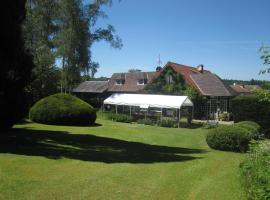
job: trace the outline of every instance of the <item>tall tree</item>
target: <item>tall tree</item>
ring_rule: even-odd
[[[0,64],[1,68],[0,79],[0,105],[1,109],[0,116],[0,128],[10,128],[15,123],[19,120],[25,115],[27,107],[25,101],[25,87],[28,83],[30,81],[31,71],[33,67],[32,58],[30,54],[25,50],[22,35],[22,23],[25,17],[25,0],[15,0],[13,1],[6,1],[5,6],[1,6],[1,13],[5,13],[4,22],[0,24],[2,24],[2,38],[4,38],[1,44]]]
[[[108,25],[106,28],[96,27],[97,20],[101,17],[107,17],[105,13],[101,9],[102,5],[111,5],[112,1],[110,0],[96,0],[91,3],[83,4],[81,0],[60,0],[59,13],[60,13],[59,20],[59,32],[56,37],[57,45],[58,49],[57,52],[62,61],[62,68],[63,72],[62,81],[65,91],[70,91],[70,89],[80,81],[81,73],[88,75],[93,78],[99,67],[99,64],[91,60],[91,48],[94,43],[104,40],[110,43],[113,48],[121,48],[122,44],[121,39],[115,35],[115,31],[112,25]]]
[[[102,10],[103,5],[111,6],[112,0],[96,0],[88,2],[81,0],[28,0],[28,4],[27,20],[25,24],[25,33],[27,46],[32,50],[34,57],[34,61],[36,66],[34,70],[34,80],[28,89],[33,93],[36,94],[37,98],[48,95],[56,90],[58,81],[53,79],[60,77],[61,91],[70,92],[73,87],[81,81],[81,75],[87,75],[93,78],[99,67],[98,63],[91,60],[91,48],[94,42],[98,42],[104,40],[110,43],[113,48],[121,48],[122,44],[120,38],[116,36],[113,26],[109,25],[105,28],[96,26],[97,19],[108,16]],[[56,70],[56,62],[58,66],[61,61],[60,70]]]
[[[28,0],[26,5],[27,9],[26,19],[24,25],[24,35],[27,49],[30,49],[34,59],[35,68],[33,69],[32,80],[31,84],[27,88],[30,99],[31,98],[30,102],[34,102],[45,96],[55,93],[57,90],[59,72],[55,65],[54,40],[54,36],[57,32],[57,27],[55,23],[57,9],[58,5],[55,0]]]

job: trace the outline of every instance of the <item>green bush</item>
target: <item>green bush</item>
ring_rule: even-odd
[[[165,117],[163,117],[162,120],[158,121],[158,125],[162,127],[176,128],[177,127],[177,123],[174,119]]]
[[[251,121],[242,121],[235,124],[240,125],[249,125],[257,129],[258,130],[262,129],[261,128],[261,127],[258,123]]]
[[[96,112],[94,108],[90,105],[82,100],[74,96],[67,94],[56,94],[44,98],[37,102],[33,106],[30,110],[29,116],[31,120],[35,122],[47,124],[62,125],[91,125],[95,123],[96,117]]]
[[[147,118],[145,119],[138,119],[137,122],[139,124],[151,125],[155,125],[156,123],[157,122],[151,119]]]
[[[237,97],[232,100],[232,108],[234,121],[238,122],[241,121],[253,121],[261,125],[264,132],[270,136],[270,132],[269,132],[265,130],[270,130],[270,122],[269,124],[270,118],[270,102],[266,101],[262,101],[264,100],[258,95],[253,94],[255,95],[245,96],[241,96]]]
[[[206,139],[207,143],[211,148],[221,150],[229,151],[244,152],[248,150],[250,141],[254,138],[253,137],[248,130],[239,126],[233,125],[224,126],[226,125],[222,126],[219,126],[215,128],[209,130]]]
[[[260,134],[260,125],[255,122],[249,121],[241,121],[243,122],[239,122],[234,125],[245,129],[248,130],[251,135],[252,138],[257,139],[259,138]]]
[[[130,123],[134,120],[133,119],[131,116],[124,114],[120,114],[108,113],[107,115],[106,113],[106,118],[113,121],[118,122]]]
[[[251,146],[251,151],[248,155],[245,161],[240,164],[240,170],[243,184],[246,190],[247,195],[248,199],[257,200],[263,200],[270,199],[270,166],[269,168],[270,160],[270,142],[268,141],[263,141],[265,142],[255,143],[255,144]]]

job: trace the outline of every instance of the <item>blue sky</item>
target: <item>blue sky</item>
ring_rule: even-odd
[[[163,64],[170,61],[192,66],[196,66],[202,64],[209,70],[223,78],[250,80],[252,78],[270,80],[270,74],[266,75],[258,75],[259,71],[263,67],[258,50],[262,44],[270,44],[270,14],[269,10],[270,6],[270,0],[122,0],[121,2],[115,1],[111,7],[104,7],[104,11],[108,14],[109,18],[99,20],[98,25],[112,24],[123,41],[123,48],[119,50],[112,49],[106,42],[95,43],[92,48],[92,59],[100,63],[100,68],[96,76],[110,76],[115,72],[124,72],[131,68],[138,68],[144,71],[152,71],[156,69],[159,53]]]

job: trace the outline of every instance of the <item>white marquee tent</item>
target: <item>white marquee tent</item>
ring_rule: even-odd
[[[104,100],[104,105],[115,105],[116,107],[116,113],[118,113],[117,110],[117,106],[129,106],[130,108],[130,116],[131,114],[131,107],[138,107],[144,111],[145,113],[145,119],[146,117],[146,113],[149,107],[150,108],[159,108],[161,109],[160,113],[162,118],[162,111],[163,108],[170,109],[175,109],[179,110],[178,113],[178,126],[179,128],[180,118],[180,111],[181,107],[186,106],[191,107],[193,108],[193,104],[191,100],[186,96],[182,96],[162,95],[140,94],[124,94],[116,93],[111,95],[111,96]],[[193,109],[192,110],[192,117],[193,115]]]
[[[141,108],[155,107],[156,108],[164,108],[179,109],[183,106],[193,106],[193,104],[191,100],[186,96],[180,96],[164,95],[160,95],[140,94],[124,94],[116,93],[111,95],[111,96],[104,100],[104,104],[117,105],[133,106],[137,106]]]

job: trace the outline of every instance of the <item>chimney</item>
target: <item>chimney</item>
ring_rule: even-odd
[[[201,73],[203,73],[204,69],[204,65],[200,64],[202,65],[198,65],[197,68],[197,70]]]
[[[162,67],[158,66],[157,68],[156,66],[156,72],[158,72],[162,70]]]

